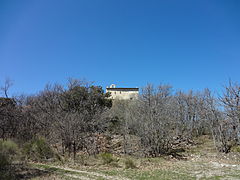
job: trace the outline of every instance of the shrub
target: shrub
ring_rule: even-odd
[[[17,144],[10,140],[4,141],[0,140],[0,166],[1,168],[7,165],[11,164],[12,161],[16,158],[19,153],[19,150]]]
[[[5,167],[10,164],[9,160],[7,156],[1,153],[0,154],[0,169],[4,168]]]
[[[10,140],[4,141],[0,140],[0,179],[14,179],[14,172],[13,174],[10,164],[11,166],[12,161],[16,160],[17,159],[19,154],[19,150],[17,144]]]
[[[117,161],[113,156],[111,153],[101,153],[100,156],[103,162],[103,164],[109,164],[115,161],[116,162]]]
[[[126,159],[125,162],[125,168],[128,169],[132,169],[136,168],[136,166],[134,162],[132,162],[134,161],[130,159]]]
[[[50,146],[47,143],[45,139],[40,137],[41,138],[36,138],[31,141],[23,146],[23,151],[27,158],[32,160],[39,161],[46,160],[54,157],[54,153]]]
[[[240,150],[240,145],[235,145],[237,146],[233,146],[231,149],[232,152],[238,152],[239,154]]]

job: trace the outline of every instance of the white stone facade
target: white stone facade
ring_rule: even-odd
[[[109,98],[123,100],[128,100],[137,99],[139,94],[139,88],[117,88],[116,85],[112,84],[109,88],[107,86],[106,91],[107,92],[111,93],[111,97]]]

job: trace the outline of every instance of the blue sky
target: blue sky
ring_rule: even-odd
[[[26,93],[30,94],[42,90],[46,83],[53,82],[65,83],[68,77],[79,78],[84,78],[104,87],[113,83],[123,87],[142,87],[148,82],[156,85],[162,83],[171,84],[175,89],[190,90],[200,90],[206,87],[219,92],[230,77],[234,81],[240,82],[240,0],[234,0],[123,0],[20,0],[0,0],[0,85],[7,76],[15,82],[11,90],[12,94]]]

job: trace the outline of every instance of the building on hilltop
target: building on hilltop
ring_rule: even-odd
[[[137,99],[138,97],[139,92],[139,88],[117,88],[115,84],[110,85],[112,86],[106,88],[106,93],[110,92],[109,93],[111,94],[110,98],[115,99],[124,100],[128,100]]]

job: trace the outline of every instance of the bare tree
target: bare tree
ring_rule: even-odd
[[[157,88],[155,88],[149,84],[143,89],[143,93],[140,99],[138,107],[137,105],[138,117],[136,119],[139,124],[138,129],[136,129],[137,134],[141,139],[141,140],[145,155],[149,156],[158,156],[164,153],[169,153],[171,146],[174,134],[174,129],[172,125],[172,117],[171,110],[172,112],[171,101],[172,97],[171,92],[172,90],[170,86],[166,85],[161,85]]]
[[[9,78],[6,78],[4,83],[3,86],[0,87],[0,89],[6,98],[8,98],[8,95],[10,87],[13,85],[13,81]]]
[[[37,121],[39,125],[43,130],[41,132],[43,136],[47,137],[47,139],[53,143],[57,143],[61,142],[62,146],[62,151],[64,154],[67,150],[69,156],[72,152],[75,160],[76,151],[86,149],[88,152],[89,147],[87,142],[93,133],[101,131],[102,123],[100,116],[107,108],[111,107],[111,102],[104,93],[101,87],[94,86],[90,86],[86,84],[81,84],[81,81],[75,80],[71,80],[66,88],[58,84],[52,85],[47,85],[44,91],[38,95],[32,98],[29,104],[33,108],[32,115]]]
[[[239,144],[240,142],[240,86],[237,82],[233,83],[230,79],[229,82],[228,86],[226,86],[225,85],[223,94],[220,98],[220,102],[221,101],[225,109],[226,114],[228,118],[226,119],[231,126],[231,132],[228,132],[232,134],[232,138],[233,144]]]
[[[18,121],[21,115],[19,109],[15,100],[15,98],[9,98],[8,92],[9,94],[9,89],[12,85],[13,84],[11,80],[8,78],[7,77],[4,84],[0,89],[3,93],[5,97],[0,97],[0,137],[4,139],[11,138],[15,137],[17,133],[18,123]]]

